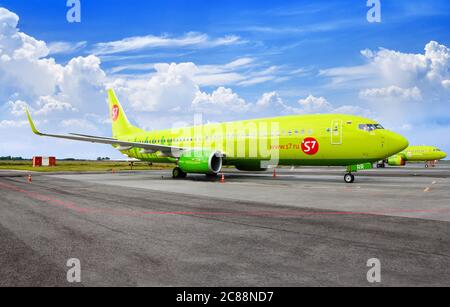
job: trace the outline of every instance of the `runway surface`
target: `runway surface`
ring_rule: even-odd
[[[450,167],[442,163],[434,170],[420,167],[394,168],[359,173],[353,185],[343,183],[343,171],[336,168],[307,168],[278,170],[276,178],[271,173],[251,174],[226,171],[224,184],[196,174],[184,180],[172,180],[168,171],[130,172],[111,174],[33,174],[33,183],[27,183],[26,172],[0,171],[0,286],[294,286],[450,286]],[[67,283],[68,258],[77,258],[81,261],[82,282],[78,284]],[[381,284],[368,284],[366,261],[377,257],[381,263]]]

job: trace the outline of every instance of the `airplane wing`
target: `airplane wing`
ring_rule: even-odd
[[[180,152],[181,152],[187,148],[176,147],[157,144],[152,144],[137,142],[132,142],[119,140],[114,138],[94,136],[79,134],[60,135],[58,134],[49,134],[43,133],[37,130],[31,117],[28,109],[25,109],[32,131],[37,135],[64,139],[80,141],[95,143],[106,144],[116,146],[118,150],[128,150],[132,148],[139,148],[144,150],[149,153],[154,152],[160,152],[168,156],[174,157],[178,157]]]

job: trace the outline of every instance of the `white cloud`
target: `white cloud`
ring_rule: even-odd
[[[100,55],[106,55],[125,52],[164,47],[186,47],[209,48],[220,46],[235,44],[241,42],[239,37],[234,35],[225,36],[220,38],[212,39],[207,34],[192,32],[190,32],[181,37],[171,37],[166,35],[160,36],[156,36],[152,35],[131,37],[120,40],[95,44],[96,45],[92,53]]]
[[[15,120],[1,120],[0,123],[0,128],[15,128],[22,127],[28,125],[28,121],[24,120],[19,121]]]
[[[198,68],[192,63],[183,63],[177,64],[174,63],[170,64],[155,64],[156,73],[148,80],[129,80],[125,79],[115,80],[109,85],[116,89],[132,106],[136,110],[140,111],[155,112],[163,109],[170,110],[177,107],[185,108],[191,104],[196,94],[199,90],[199,86],[194,82],[193,77]]]
[[[304,99],[301,99],[297,101],[300,106],[301,113],[326,113],[331,112],[333,108],[332,107],[330,103],[323,97],[316,97],[312,95],[310,95]]]
[[[0,129],[15,128],[20,128],[29,126],[29,124],[28,120],[1,120],[0,123]],[[45,120],[43,121],[38,120],[34,122],[37,125],[47,122]]]
[[[25,103],[30,104],[30,109],[34,109],[36,114],[45,115],[54,110],[78,110],[95,109],[99,102],[104,101],[104,96],[100,97],[102,93],[105,75],[100,66],[100,60],[94,56],[74,58],[65,66],[56,63],[53,58],[48,58],[49,50],[45,42],[37,40],[19,31],[17,25],[19,19],[17,15],[1,7],[0,12],[0,82],[2,86],[0,93],[0,100],[13,101],[8,103],[13,114],[17,115]]]
[[[98,130],[97,127],[87,120],[85,119],[66,119],[61,121],[60,126],[63,127],[67,127],[73,129],[79,129],[82,131],[89,131],[91,134],[93,130],[94,131]]]
[[[284,104],[282,99],[278,93],[274,91],[272,92],[264,93],[258,100],[256,103],[257,108],[258,107],[264,108],[273,107],[285,107],[285,104]]]
[[[37,104],[40,108],[32,113],[39,115],[47,115],[51,112],[56,111],[66,111],[64,110],[76,111],[76,109],[69,103],[57,100],[55,97],[51,96],[41,96],[38,101]]]
[[[210,94],[202,92],[197,92],[196,96],[192,102],[192,106],[195,111],[200,112],[214,114],[220,114],[224,112],[235,112],[239,113],[248,111],[250,107],[246,102],[230,89],[220,87],[214,91]]]
[[[262,83],[275,79],[275,77],[273,76],[261,76],[259,77],[255,77],[239,82],[239,85],[245,86],[249,86],[258,84]]]
[[[421,90],[426,87],[435,86],[440,87],[444,85],[443,81],[450,79],[450,48],[431,40],[425,47],[423,54],[404,53],[397,51],[385,49],[381,49],[377,51],[366,50],[360,51],[368,63],[364,65],[345,67],[340,67],[321,70],[320,75],[331,78],[332,86],[340,86],[367,87],[381,88],[393,86],[405,89],[417,87]]]
[[[16,116],[20,116],[20,115],[24,114],[25,107],[29,106],[28,105],[27,103],[21,100],[17,100],[15,101],[8,101],[8,103],[7,103],[11,110],[11,113]]]
[[[16,14],[4,8],[0,7],[0,25],[2,32],[4,32],[8,31],[12,28],[16,28],[17,24],[18,24],[19,18]]]
[[[82,41],[80,42],[52,42],[48,44],[49,51],[49,55],[60,54],[68,54],[76,52],[86,47],[87,43],[86,41]]]
[[[381,99],[408,101],[418,101],[422,100],[421,92],[418,87],[408,88],[404,89],[396,86],[391,86],[383,88],[375,88],[362,90],[359,94],[360,98],[370,100],[376,100]]]
[[[434,41],[430,41],[424,48],[424,53],[407,53],[385,49],[380,49],[376,51],[368,50],[360,51],[367,63],[363,65],[326,69],[321,71],[320,75],[330,79],[329,87],[335,89],[356,90],[359,94],[359,98],[367,102],[370,107],[376,111],[378,118],[388,125],[400,127],[404,124],[419,124],[434,121],[448,113],[450,97],[449,85],[450,75],[450,49],[445,46]]]

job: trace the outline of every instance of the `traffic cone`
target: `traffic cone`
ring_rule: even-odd
[[[32,182],[32,178],[31,174],[29,175],[28,176],[28,182],[31,183]]]
[[[115,174],[115,169],[113,167],[112,172],[112,174]]]
[[[276,168],[274,168],[273,173],[273,177],[276,178],[277,176],[276,172]]]
[[[225,181],[224,173],[222,173],[220,183],[224,183]]]

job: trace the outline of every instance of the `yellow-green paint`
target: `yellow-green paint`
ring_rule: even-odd
[[[243,168],[256,168],[262,161],[274,159],[278,165],[338,165],[345,166],[377,161],[384,159],[408,147],[408,141],[400,135],[382,128],[375,121],[358,116],[338,114],[296,115],[193,126],[184,128],[153,131],[148,132],[131,125],[128,120],[123,109],[113,91],[109,89],[110,114],[114,138],[124,141],[163,145],[177,147],[199,149],[206,151],[219,151],[225,155],[224,163],[230,165],[237,165]],[[178,160],[160,152],[150,153],[144,153],[138,148],[120,151],[127,156],[150,162],[175,162]],[[301,144],[307,138],[313,138],[318,141],[319,151],[313,155],[309,155],[303,152]],[[361,129],[360,125],[368,125],[374,129]]]
[[[409,146],[404,150],[397,154],[397,155],[402,157],[405,161],[416,162],[421,162],[441,160],[447,157],[447,154],[436,147],[432,146]]]

